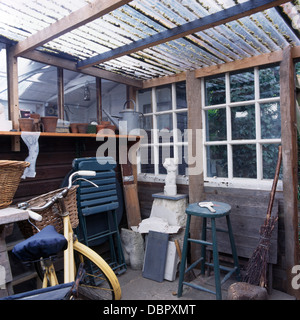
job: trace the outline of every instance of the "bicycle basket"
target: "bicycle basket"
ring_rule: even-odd
[[[59,203],[55,203],[52,207],[46,209],[38,213],[43,217],[42,221],[32,221],[35,226],[41,230],[48,225],[53,225],[58,233],[63,232],[63,218],[59,215],[60,211]],[[77,208],[76,193],[78,186],[72,186],[65,198],[65,202],[66,208],[69,213],[71,224],[73,229],[77,227],[79,223]],[[47,202],[56,194],[63,190],[65,188],[61,188],[39,196],[32,199],[28,201],[30,207],[38,206],[42,206]],[[37,229],[33,226],[27,221],[21,221],[17,223],[24,237],[27,238],[37,233]]]
[[[4,160],[0,160],[0,209],[6,208],[11,204],[20,182],[23,173],[25,168],[31,164],[28,162],[22,161]]]

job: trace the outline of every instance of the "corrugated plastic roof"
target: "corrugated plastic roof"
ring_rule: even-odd
[[[300,41],[298,37],[300,24],[295,21],[300,17],[299,6],[294,2],[285,4],[277,8],[273,8],[212,28],[161,44],[127,55],[101,63],[97,66],[103,69],[139,79],[146,79],[179,73],[184,71],[232,61],[275,51],[282,49],[290,44],[294,46],[300,45]],[[237,0],[134,0],[87,24],[65,34],[43,45],[38,50],[56,53],[63,53],[78,60],[83,60],[158,33],[187,23],[247,1]],[[0,35],[15,41],[23,40],[76,10],[85,6],[90,1],[80,0],[1,0],[0,5]]]

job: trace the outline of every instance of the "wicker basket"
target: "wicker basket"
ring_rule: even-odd
[[[38,229],[42,229],[48,225],[53,225],[58,233],[63,231],[63,218],[59,215],[60,211],[59,203],[55,203],[52,207],[46,209],[41,212],[37,212],[43,217],[42,221],[31,221]],[[69,213],[72,228],[76,228],[79,223],[77,207],[76,195],[76,191],[78,186],[72,186],[64,200],[65,200],[66,209]],[[48,202],[52,197],[64,189],[55,190],[46,194],[41,195],[32,199],[28,201],[30,207],[41,206]],[[27,221],[21,221],[17,223],[24,237],[27,238],[37,233],[39,231]]]
[[[0,209],[8,207],[12,202],[20,182],[23,173],[25,168],[31,164],[28,162],[22,161],[4,160],[0,160]]]

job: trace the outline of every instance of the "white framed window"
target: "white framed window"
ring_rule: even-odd
[[[145,89],[139,91],[137,97],[137,109],[143,113],[143,123],[144,137],[141,141],[138,158],[138,177],[140,181],[147,181],[164,182],[166,171],[163,165],[165,158],[177,158],[179,163],[177,175],[178,173],[177,183],[188,184],[187,162],[185,158],[187,154],[187,146],[188,144],[185,130],[187,129],[187,107],[185,82],[181,82]]]
[[[280,107],[279,66],[264,66],[236,72],[228,73],[202,79],[202,98],[204,153],[203,151],[204,178],[208,185],[263,189],[269,189],[273,179],[277,161],[278,147],[281,142],[281,126]],[[280,180],[277,188],[283,188]]]

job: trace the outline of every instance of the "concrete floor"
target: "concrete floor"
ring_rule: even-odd
[[[122,291],[122,300],[175,300],[179,301],[192,300],[215,300],[215,295],[202,291],[196,290],[190,287],[186,286],[183,287],[183,295],[179,298],[177,297],[178,283],[178,276],[175,281],[170,281],[164,280],[163,282],[159,282],[144,278],[141,270],[132,270],[129,266],[126,272],[118,277]],[[208,288],[214,291],[214,278],[213,275],[209,277],[199,276],[192,282]],[[295,300],[294,297],[288,295],[282,292],[273,289],[272,292],[269,296],[269,300]],[[235,282],[234,277],[224,283],[222,287],[222,297],[225,301],[227,297],[227,290],[230,285]]]

